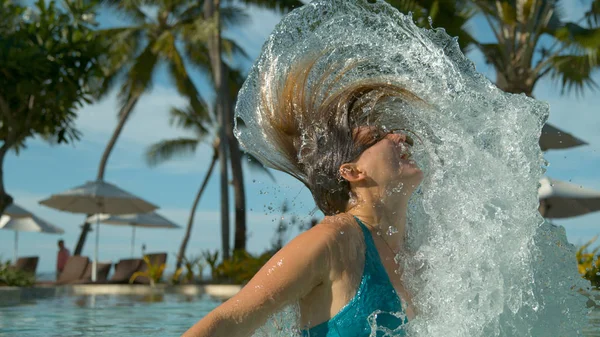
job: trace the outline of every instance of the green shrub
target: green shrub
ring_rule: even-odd
[[[205,258],[202,256],[193,256],[189,258],[183,257],[183,261],[185,269],[185,275],[184,272],[184,268],[182,267],[178,268],[174,274],[173,274],[171,282],[176,285],[181,284],[193,284],[197,281],[202,281],[203,270],[205,266]],[[197,269],[198,274],[196,279],[195,269]]]
[[[8,286],[27,287],[32,286],[35,282],[35,276],[29,273],[24,272],[16,269],[10,265],[10,261],[6,261],[0,265],[0,286]]]
[[[596,254],[597,254],[600,249],[600,247],[596,248],[590,252],[587,251],[590,245],[591,245],[597,240],[597,236],[589,241],[578,249],[576,255],[578,265],[578,269],[581,276],[589,281],[593,287],[598,288],[600,285],[600,260]]]
[[[254,256],[246,251],[234,251],[232,257],[228,260],[222,262],[216,269],[217,281],[228,283],[241,284],[247,283],[273,255],[271,252],[266,252],[258,256]]]

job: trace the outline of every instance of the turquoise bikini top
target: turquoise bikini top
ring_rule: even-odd
[[[369,337],[371,332],[371,326],[377,325],[377,336],[404,336],[402,325],[408,322],[402,308],[401,302],[381,261],[371,234],[368,229],[357,217],[356,219],[363,232],[365,247],[365,258],[363,274],[356,295],[331,319],[302,332],[303,337]]]

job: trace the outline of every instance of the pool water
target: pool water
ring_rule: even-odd
[[[109,336],[130,337],[137,336],[158,336],[163,337],[178,336],[222,302],[207,296],[200,297],[171,294],[147,296],[99,295],[69,296],[38,300],[13,307],[0,307],[0,337],[34,337]],[[600,337],[600,310],[596,310],[589,316],[589,325],[584,330],[584,337]]]
[[[63,337],[78,336],[117,336],[121,337],[134,336],[179,336],[202,317],[221,303],[209,297],[188,296],[171,294],[149,296],[95,295],[60,297],[39,300],[13,307],[0,307],[0,336],[20,337],[57,336]]]

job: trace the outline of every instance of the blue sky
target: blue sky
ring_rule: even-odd
[[[29,147],[17,157],[14,153],[8,155],[5,164],[5,183],[15,202],[65,230],[65,234],[59,236],[23,232],[19,234],[19,252],[21,256],[32,255],[41,256],[39,271],[52,271],[55,263],[57,239],[64,238],[69,249],[73,249],[79,235],[84,216],[60,212],[38,205],[38,201],[50,195],[94,179],[101,154],[116,124],[117,106],[115,96],[111,95],[107,99],[81,110],[77,123],[84,136],[82,140],[73,146],[50,146],[42,141],[34,140],[28,143]],[[163,72],[159,72],[152,92],[143,97],[126,127],[108,165],[105,179],[160,206],[158,212],[184,227],[193,198],[206,172],[210,155],[210,147],[201,146],[194,157],[184,158],[150,169],[144,161],[144,152],[149,145],[162,139],[181,136],[181,131],[170,127],[168,123],[169,107],[185,105],[185,100],[178,96]],[[590,145],[570,150],[548,152],[545,157],[549,160],[548,176],[600,190],[600,113],[600,94],[586,90],[584,98],[560,94],[560,87],[547,79],[536,87],[535,96],[551,105],[550,122],[566,131],[570,132],[587,141]],[[291,213],[308,222],[314,204],[308,191],[298,182],[284,174],[275,172],[276,182],[259,173],[246,171],[249,237],[248,244],[250,252],[260,252],[269,246],[276,226],[281,216],[278,210],[284,200],[290,201]],[[195,255],[204,250],[214,250],[220,247],[218,178],[214,175],[200,203],[191,240],[188,246],[188,255]],[[246,26],[227,33],[241,44],[253,59],[257,56],[264,40],[281,17],[268,11],[249,8],[250,20]],[[169,261],[171,266],[185,230],[139,229],[136,234],[136,254],[140,255],[141,244],[145,243],[149,252],[164,251],[170,253]],[[100,225],[100,260],[116,260],[130,256],[131,228],[106,225]],[[567,220],[554,221],[565,227],[570,241],[579,245],[600,232],[600,212]],[[10,231],[0,231],[0,256],[5,259],[12,258],[14,233]],[[563,1],[568,18],[577,19],[582,11],[581,0]],[[483,63],[481,55],[474,52],[468,55],[476,64],[479,71],[493,79],[493,69]],[[113,15],[105,13],[98,18],[107,27],[118,23]],[[93,236],[89,236],[83,254],[89,256],[93,254]],[[477,37],[484,38],[481,22],[475,22],[472,27]],[[195,79],[203,87],[204,79],[198,75]],[[600,75],[596,73],[594,79],[600,83]]]

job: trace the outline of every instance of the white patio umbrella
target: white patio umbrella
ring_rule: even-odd
[[[539,143],[542,151],[546,151],[550,149],[564,149],[588,144],[586,142],[578,138],[551,125],[546,123],[543,127],[542,132]]]
[[[12,230],[15,232],[14,245],[14,258],[13,263],[16,263],[18,256],[18,234],[20,231],[39,232],[53,234],[61,234],[65,232],[62,229],[34,215],[30,212],[19,206],[13,203],[6,208],[3,214],[0,218],[0,229]]]
[[[538,196],[540,200],[542,210],[544,218],[567,218],[582,215],[600,210],[600,192],[574,184],[545,177],[540,180],[541,185],[538,191]]]
[[[131,251],[132,258],[134,254],[135,238],[136,227],[151,228],[182,228],[176,224],[155,212],[151,212],[149,213],[144,213],[120,215],[98,214],[92,216],[88,218],[88,222],[100,222],[113,225],[132,226]]]
[[[109,183],[99,180],[95,180],[58,194],[54,194],[47,199],[40,201],[40,204],[56,209],[73,213],[94,214],[114,214],[112,215],[139,213],[146,213],[157,209],[158,207]],[[96,223],[96,238],[93,263],[92,266],[92,281],[96,282],[96,276],[98,256],[99,236],[99,218]]]

